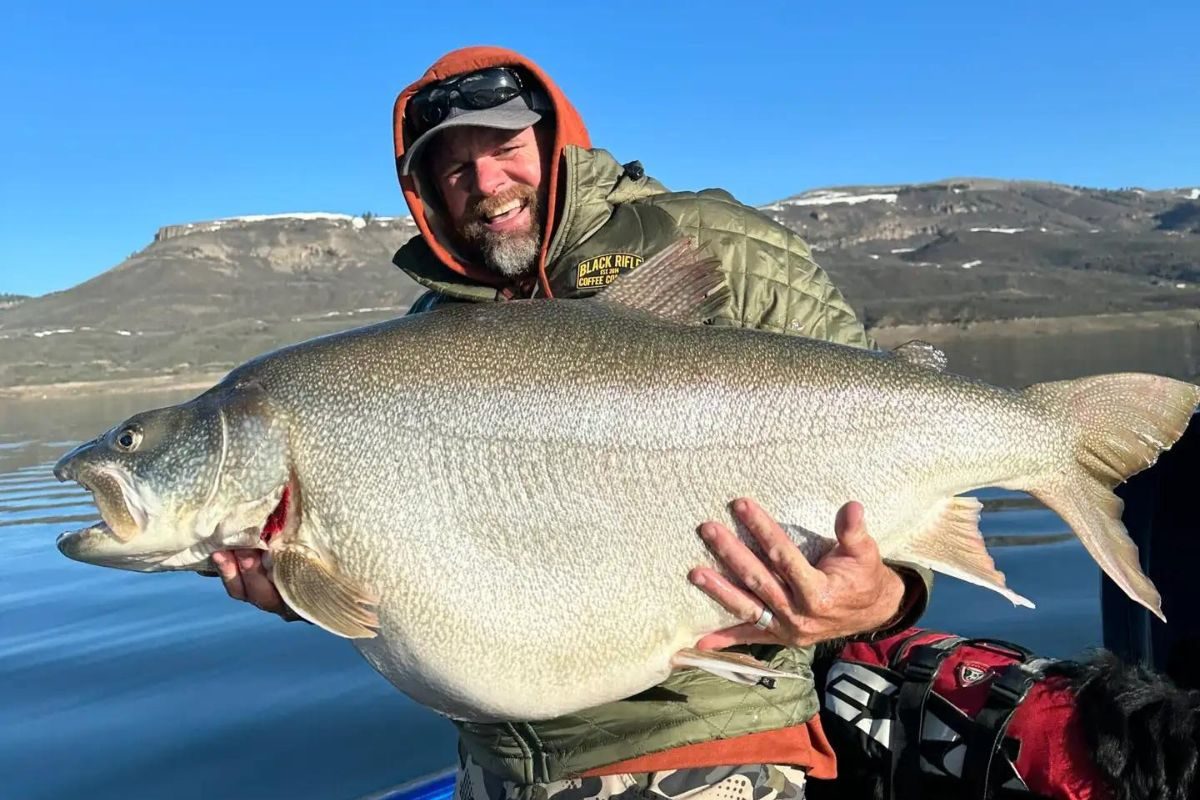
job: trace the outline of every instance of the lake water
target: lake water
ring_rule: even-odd
[[[79,489],[55,482],[49,468],[65,450],[134,411],[182,399],[191,393],[0,402],[0,777],[0,799],[87,798],[94,800],[141,798],[354,798],[447,766],[454,758],[452,726],[400,695],[362,661],[348,644],[305,624],[288,624],[227,598],[218,581],[189,574],[142,575],[86,566],[61,557],[54,545],[56,535],[97,517],[89,497]],[[1099,571],[1060,521],[1045,509],[1018,504],[988,511],[982,527],[1010,584],[1039,604],[1036,610],[1016,609],[999,596],[944,577],[937,580],[932,605],[922,624],[966,634],[1009,638],[1048,655],[1071,656],[1100,643]],[[1159,369],[1178,374],[1196,371],[1194,363],[1173,363]],[[1131,367],[1111,360],[1099,369]],[[986,491],[985,499],[1005,498],[1005,493]]]

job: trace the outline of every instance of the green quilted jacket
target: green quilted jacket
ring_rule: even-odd
[[[733,300],[713,321],[717,324],[750,327],[815,337],[858,346],[869,346],[867,334],[844,298],[811,256],[808,246],[795,232],[740,203],[723,190],[711,189],[698,192],[668,192],[659,182],[645,175],[638,163],[621,166],[606,151],[567,147],[564,152],[563,212],[547,253],[546,270],[555,297],[581,297],[595,293],[685,232],[703,248],[720,257]],[[415,237],[397,252],[394,263],[433,292],[419,301],[419,311],[446,300],[500,300],[496,288],[472,283],[437,260],[421,237]]]

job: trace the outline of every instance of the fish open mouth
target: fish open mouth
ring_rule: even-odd
[[[99,529],[102,525],[106,532],[123,542],[130,541],[146,528],[151,511],[126,472],[118,468],[101,468],[77,479],[77,483],[90,494],[102,518],[102,522],[92,526],[91,529]]]
[[[58,536],[55,545],[63,555],[78,561],[138,571],[193,570],[216,574],[210,558],[214,552],[242,548],[270,549],[275,539],[295,533],[300,523],[300,492],[292,477],[288,482],[265,497],[246,504],[214,526],[211,517],[196,530],[160,525],[147,537],[123,538],[112,526],[113,504],[100,504],[101,519]]]
[[[108,563],[109,556],[122,560],[137,561],[139,556],[125,555],[136,551],[140,546],[131,544],[147,527],[151,512],[129,475],[123,469],[112,467],[101,467],[81,475],[55,470],[59,480],[72,480],[89,494],[101,518],[83,527],[61,533],[55,543],[60,552],[70,558],[87,563]],[[111,565],[125,567],[124,563]]]

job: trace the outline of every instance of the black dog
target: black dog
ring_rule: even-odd
[[[1049,797],[1073,800],[1200,800],[1200,689],[1184,687],[1200,684],[1200,662],[1189,663],[1185,673],[1176,673],[1177,682],[1142,667],[1126,665],[1108,651],[1099,651],[1087,661],[1056,661],[1042,667],[1040,674],[1074,693],[1076,745],[1051,755],[1069,776],[1057,785],[1039,786],[1040,794],[1020,785],[1020,778],[998,786],[992,781],[982,796],[958,775],[921,773],[919,785],[890,778],[895,762],[896,742],[919,735],[911,730],[901,731],[886,748],[863,733],[862,719],[848,721],[846,712],[832,713],[828,701],[830,670],[846,653],[836,650],[817,659],[818,686],[823,687],[822,723],[838,756],[838,779],[830,781],[809,779],[806,796],[815,800],[878,799],[916,797],[924,799],[985,797],[1002,800]],[[972,720],[959,713],[962,741],[970,741]],[[868,704],[892,703],[892,715],[898,691],[873,697]],[[921,741],[922,758],[941,743]],[[1014,776],[1016,759],[1001,759]],[[874,667],[880,676],[899,674],[882,667]],[[890,724],[901,725],[898,716]],[[1058,746],[1052,735],[1050,747]],[[965,763],[960,752],[957,764]]]
[[[1141,667],[1126,665],[1110,653],[1102,652],[1086,663],[1060,662],[1047,671],[1067,677],[1076,693],[1088,747],[1094,764],[1103,776],[1114,800],[1197,800],[1200,796],[1200,690],[1183,688],[1164,676]]]

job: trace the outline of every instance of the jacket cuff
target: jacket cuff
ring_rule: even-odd
[[[933,575],[930,570],[915,564],[884,559],[885,565],[894,570],[903,580],[905,589],[897,614],[880,628],[851,638],[862,641],[875,641],[886,638],[915,625],[927,608],[932,589]]]

